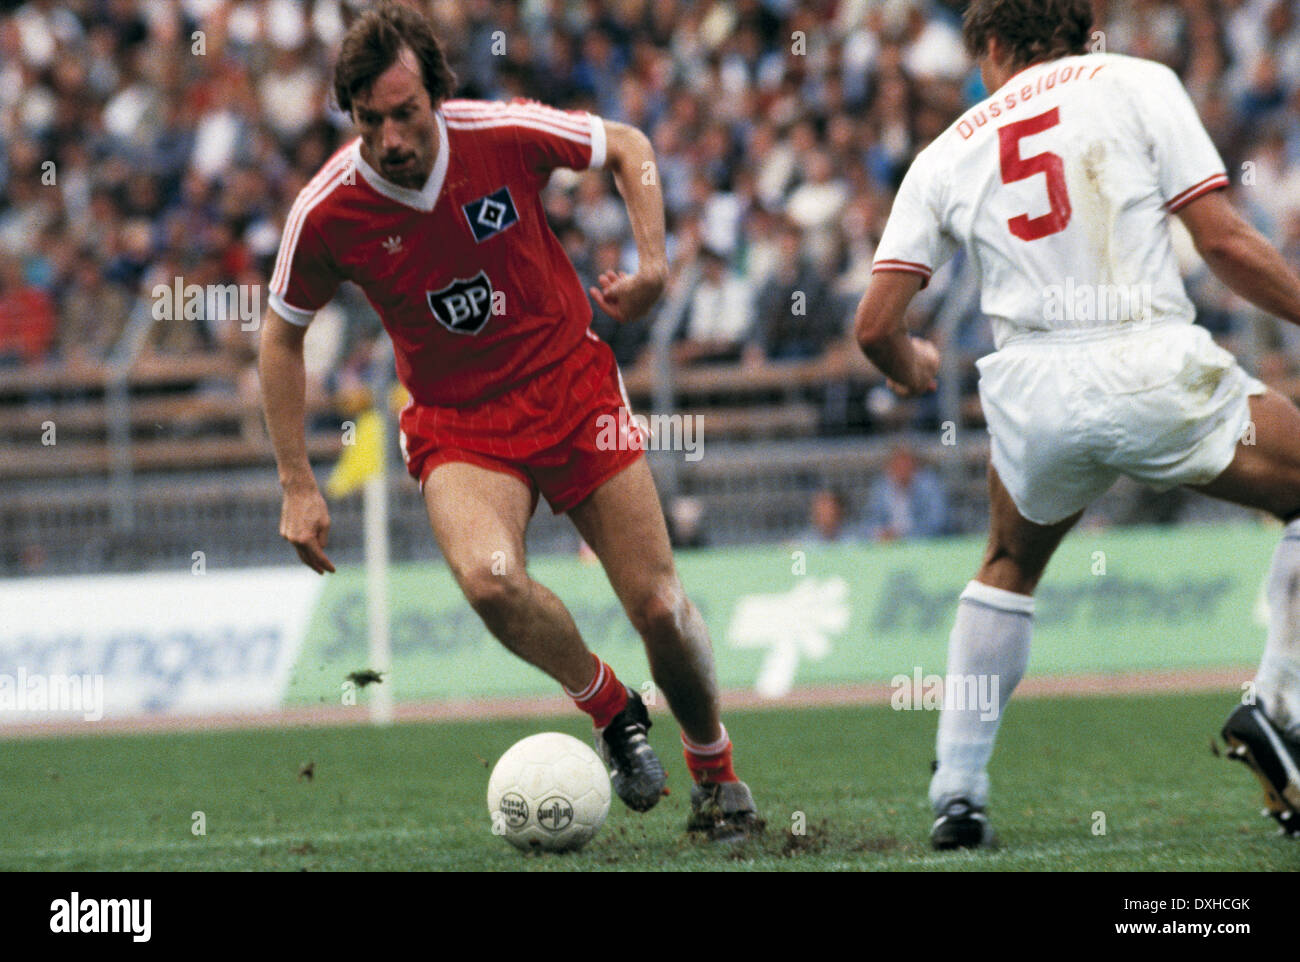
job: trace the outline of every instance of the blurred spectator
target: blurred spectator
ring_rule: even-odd
[[[754,325],[747,351],[747,359],[755,362],[810,359],[820,356],[832,341],[841,335],[845,326],[826,282],[804,252],[802,232],[797,225],[787,222],[780,229],[775,269],[757,295]]]
[[[26,281],[21,261],[15,256],[0,255],[0,368],[46,361],[55,337],[57,320],[53,300],[42,290]]]
[[[843,492],[831,486],[825,486],[814,492],[809,505],[809,525],[796,539],[795,543],[833,543],[857,540],[857,533],[846,524],[847,502]]]
[[[74,362],[100,362],[106,360],[126,327],[132,300],[127,290],[106,280],[93,251],[84,249],[78,255],[70,278],[64,290],[58,333],[58,352],[63,359]]]
[[[574,212],[574,224],[582,233],[585,244],[597,245],[626,237],[630,230],[624,206],[621,201],[615,198],[607,185],[607,177],[598,173],[589,173],[580,178]]]
[[[692,293],[681,339],[675,346],[674,358],[678,363],[687,364],[702,361],[737,360],[752,322],[752,288],[745,278],[729,269],[724,254],[706,247],[699,254],[700,275]]]
[[[704,523],[704,504],[696,497],[680,495],[672,498],[666,513],[666,520],[673,549],[707,547],[708,538]]]
[[[933,537],[944,533],[947,526],[947,498],[942,484],[934,470],[919,466],[914,452],[907,445],[899,445],[892,450],[883,473],[872,486],[862,524],[868,537],[878,541]]]
[[[790,219],[808,233],[814,256],[823,263],[828,259],[832,233],[849,198],[848,186],[842,177],[838,176],[829,156],[824,150],[812,151],[807,161],[806,177],[803,183],[792,192],[786,204],[786,212]]]

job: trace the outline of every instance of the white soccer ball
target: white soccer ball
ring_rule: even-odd
[[[591,746],[564,733],[548,732],[521,739],[502,755],[489,778],[487,798],[493,834],[500,835],[520,850],[570,851],[579,849],[593,837],[604,821],[610,806],[611,790],[608,769]]]

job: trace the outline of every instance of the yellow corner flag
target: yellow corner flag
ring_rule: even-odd
[[[326,493],[331,497],[342,497],[362,487],[367,480],[380,475],[383,470],[383,443],[384,419],[376,409],[370,408],[357,417],[353,443],[344,447],[342,455],[326,483]]]

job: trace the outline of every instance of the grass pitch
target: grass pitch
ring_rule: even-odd
[[[546,729],[587,737],[582,717],[534,721],[85,737],[12,741],[0,749],[0,869],[7,870],[781,870],[1291,870],[1300,869],[1300,842],[1276,836],[1271,823],[1259,817],[1263,794],[1244,767],[1213,756],[1208,745],[1234,701],[1230,694],[1038,699],[1012,702],[994,761],[991,815],[1003,843],[999,852],[933,853],[926,844],[930,815],[925,796],[936,721],[934,712],[895,712],[883,706],[728,714],[739,770],[751,785],[769,826],[766,837],[733,854],[685,839],[689,785],[672,720],[658,710],[652,740],[669,766],[671,795],[647,816],[628,812],[616,799],[597,839],[579,854],[525,856],[491,835],[484,794],[491,763],[517,738]],[[806,834],[791,834],[802,813]],[[201,812],[206,835],[194,834]]]

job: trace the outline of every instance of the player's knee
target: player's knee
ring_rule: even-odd
[[[515,570],[513,566],[495,566],[491,564],[482,564],[460,572],[458,578],[464,594],[471,607],[481,616],[489,621],[507,615],[522,602],[526,595],[527,578],[521,570]]]
[[[660,637],[681,631],[689,603],[676,577],[665,579],[646,592],[629,607],[629,616],[636,630],[644,637]]]

